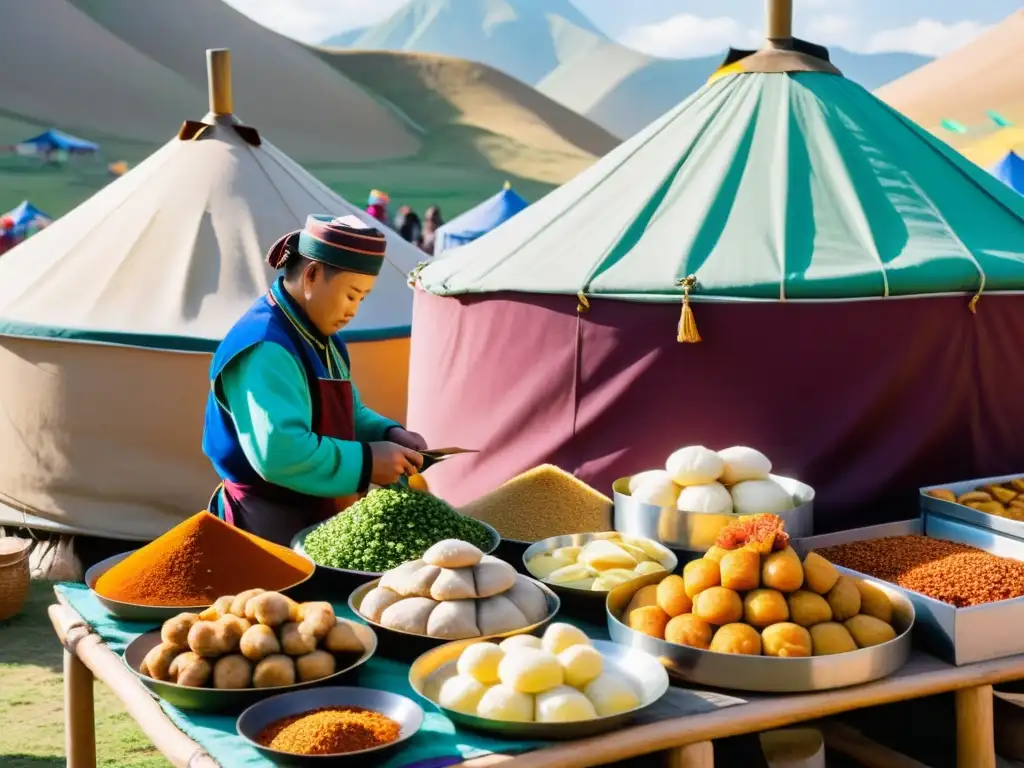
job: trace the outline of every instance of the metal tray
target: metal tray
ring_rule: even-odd
[[[674,550],[703,553],[713,545],[720,530],[738,518],[735,514],[719,515],[683,512],[668,507],[664,508],[636,501],[629,495],[628,486],[630,477],[618,479],[613,485],[614,497],[614,529],[619,532],[655,540]],[[807,537],[813,535],[813,507],[815,492],[810,486],[793,479],[770,475],[770,479],[776,481],[793,495],[796,506],[791,510],[779,514],[791,538]]]
[[[975,526],[988,529],[1024,541],[1024,522],[1000,517],[982,512],[958,503],[938,499],[928,495],[929,490],[947,489],[959,496],[964,493],[992,484],[1000,485],[1006,482],[1024,477],[1021,473],[1016,474],[926,487],[920,489],[920,508],[923,514],[937,514],[960,520]]]
[[[147,653],[161,642],[159,628],[140,635],[127,646],[123,654],[124,663],[137,675],[143,684],[163,700],[180,709],[210,713],[237,713],[268,697],[283,693],[338,683],[361,666],[375,654],[377,647],[377,638],[372,629],[356,622],[347,621],[364,647],[363,654],[334,654],[339,668],[334,674],[318,680],[286,686],[229,690],[183,686],[175,683],[156,680],[140,673],[139,668]]]
[[[381,655],[400,660],[409,661],[433,648],[452,642],[447,639],[414,634],[388,628],[372,621],[360,613],[359,608],[366,595],[379,584],[379,579],[358,586],[351,594],[348,600],[348,606],[358,619],[373,628],[377,635]],[[482,640],[496,640],[520,634],[529,634],[542,629],[558,614],[561,604],[559,597],[544,583],[531,579],[544,592],[548,605],[548,616],[540,622],[507,632],[470,639],[475,641]]]
[[[197,606],[158,606],[135,604],[110,599],[96,592],[95,585],[99,578],[111,568],[138,550],[131,550],[105,559],[95,564],[86,571],[85,582],[94,596],[110,614],[124,620],[151,623],[160,622],[184,612],[199,613],[208,608],[209,604]],[[287,594],[310,579],[316,571],[315,563],[308,576],[283,589],[275,590]]]
[[[410,685],[415,692],[438,709],[458,726],[490,733],[500,738],[519,739],[560,740],[581,738],[618,729],[662,698],[669,689],[669,679],[665,670],[656,658],[640,650],[605,641],[592,640],[592,645],[604,656],[605,669],[613,669],[632,681],[641,699],[641,705],[636,709],[615,715],[584,721],[560,723],[522,723],[501,721],[463,713],[440,706],[437,702],[438,691],[445,681],[456,674],[456,663],[464,648],[483,640],[475,638],[446,644],[425,653],[412,664],[409,675]]]
[[[425,714],[419,705],[407,697],[381,690],[347,687],[321,687],[277,695],[255,704],[244,711],[237,721],[236,730],[255,749],[274,765],[305,766],[335,765],[350,762],[365,766],[367,758],[375,764],[407,746],[407,741],[421,729]],[[297,755],[263,746],[255,740],[266,727],[282,719],[326,707],[359,707],[375,711],[389,717],[401,726],[399,739],[381,746],[335,755]]]
[[[369,581],[378,579],[384,574],[380,572],[364,572],[316,564],[317,573],[316,578],[318,588],[322,591],[337,592],[343,595]],[[323,523],[319,523],[303,529],[294,536],[291,543],[291,548],[311,562],[315,562],[305,551],[304,544],[306,537]],[[483,521],[477,521],[491,532],[492,544],[485,554],[493,554],[498,548],[501,543],[501,537],[497,530]]]
[[[554,584],[541,580],[537,580],[554,590],[561,600],[561,612],[566,615],[599,624],[604,620],[605,602],[609,591],[595,591],[578,589]],[[528,561],[539,554],[566,546],[582,546],[596,539],[598,534],[574,534],[552,537],[534,543],[523,553],[521,561],[523,570],[533,579],[538,578],[529,571]],[[679,564],[677,556],[670,550],[654,541],[662,552],[659,561],[668,574],[674,572]]]
[[[634,631],[620,621],[621,614],[635,593],[644,586],[659,583],[670,574],[653,574],[617,587],[607,597],[607,625],[612,641],[643,650],[659,659],[673,677],[692,683],[711,687],[760,692],[787,693],[829,690],[865,683],[891,675],[906,663],[912,650],[911,629],[914,624],[914,607],[901,591],[884,582],[868,577],[861,577],[884,590],[893,602],[894,625],[898,633],[895,639],[879,645],[842,654],[802,658],[782,658],[718,653],[672,643]]]
[[[1014,630],[1024,624],[1024,597],[964,608],[960,608],[913,591],[890,585],[903,594],[913,603],[916,613],[915,640],[920,646],[949,663],[960,665],[1006,657],[1024,653],[1024,636]],[[862,528],[814,537],[796,542],[795,547],[802,557],[807,551],[835,545],[901,535],[922,535],[973,546],[995,555],[1024,561],[1024,542],[938,514],[929,514],[922,518]],[[856,572],[840,569],[861,578],[872,578]]]

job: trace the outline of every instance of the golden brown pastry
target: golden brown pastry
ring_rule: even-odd
[[[253,687],[258,688],[277,687],[295,684],[296,674],[295,666],[292,659],[285,655],[277,654],[266,657],[257,664],[253,673]]]
[[[692,601],[686,590],[684,579],[677,575],[669,575],[656,585],[656,603],[670,618],[690,612],[692,608]]]
[[[743,601],[744,607],[744,615],[743,620],[748,624],[757,628],[763,628],[776,623],[786,621],[789,617],[789,608],[785,597],[779,591],[768,589],[757,589],[746,594]]]
[[[209,682],[211,674],[211,666],[208,660],[193,652],[186,652],[177,656],[170,665],[169,673],[177,684],[190,687],[203,687]]]
[[[701,592],[695,597],[692,613],[708,623],[720,626],[741,621],[743,615],[743,602],[736,592],[719,586],[715,586]]]
[[[833,621],[842,622],[860,613],[861,607],[861,599],[860,592],[851,578],[846,576],[840,576],[835,585],[825,597],[832,611]]]
[[[881,644],[896,638],[896,633],[892,626],[871,616],[863,614],[852,617],[843,624],[859,647],[864,648]]]
[[[819,594],[826,594],[833,588],[840,575],[834,565],[824,558],[814,552],[810,552],[806,557],[803,563],[805,580],[804,585],[807,589]]]
[[[799,558],[792,547],[787,546],[784,550],[770,554],[764,560],[762,567],[761,581],[763,587],[775,589],[784,593],[794,592],[802,586],[804,578],[803,568]]]
[[[316,650],[317,640],[314,635],[303,630],[302,625],[290,622],[283,625],[280,630],[281,646],[285,654],[292,656],[302,656]]]
[[[720,585],[720,564],[704,558],[689,562],[684,566],[683,575],[686,593],[690,598],[707,589]]]
[[[641,588],[636,592],[623,612],[622,618],[622,622],[629,625],[629,616],[632,611],[638,608],[658,605],[657,601],[658,585],[651,584]]]
[[[832,608],[823,596],[806,590],[800,590],[789,596],[788,601],[790,620],[801,626],[810,627],[820,623],[832,621]]]
[[[853,581],[861,595],[861,613],[878,619],[888,624],[892,624],[893,610],[891,600],[883,590],[871,583],[859,579]]]
[[[813,626],[809,630],[812,642],[813,655],[819,656],[850,652],[857,650],[857,646],[849,632],[843,625],[835,622],[827,622]]]
[[[799,658],[812,656],[812,641],[811,636],[807,629],[791,622],[782,622],[767,627],[761,632],[763,654],[769,656],[787,658]]]
[[[263,593],[265,590],[258,588],[244,591],[233,598],[229,612],[242,618],[246,618],[246,614],[247,604],[249,600],[259,594]]]
[[[180,651],[180,647],[167,643],[163,643],[153,647],[146,655],[140,668],[141,673],[156,680],[167,681],[172,679],[169,670],[172,663]]]
[[[670,617],[658,606],[647,606],[633,610],[629,616],[629,627],[638,632],[660,639],[664,639],[665,629]]]
[[[249,660],[238,654],[231,654],[220,658],[214,664],[212,674],[214,689],[246,689],[251,687],[253,666]]]
[[[1015,489],[1020,493],[1024,493],[1024,477],[1020,478],[1016,478],[1010,481],[1010,486]]]
[[[986,492],[977,490],[961,494],[957,499],[958,503],[966,505],[972,502],[990,502],[994,500],[992,496]]]
[[[161,639],[163,643],[174,647],[180,651],[187,649],[188,645],[188,635],[193,625],[200,620],[200,615],[192,613],[182,613],[165,621],[161,629]]]
[[[719,563],[721,586],[739,592],[744,592],[755,589],[760,585],[760,555],[749,549],[741,548],[724,554]]]
[[[709,648],[713,652],[747,655],[761,655],[761,637],[757,630],[745,624],[737,623],[732,623],[723,626],[716,632],[711,641]]]
[[[217,623],[206,621],[196,621],[188,632],[187,644],[191,651],[200,656],[209,658],[216,657],[228,652],[228,648],[225,643],[225,638],[220,631]]]
[[[336,661],[332,654],[322,650],[318,650],[298,658],[296,664],[298,679],[303,682],[321,679],[335,673],[336,667]]]
[[[249,660],[257,662],[268,656],[281,653],[280,641],[272,628],[258,624],[252,626],[245,632],[240,640],[240,651]]]
[[[989,502],[970,502],[965,505],[980,512],[995,516],[1004,517],[1007,515],[1007,508],[1001,503],[994,500]]]
[[[672,618],[665,627],[664,639],[669,642],[705,650],[709,649],[714,632],[713,627],[705,621],[694,615],[687,613]]]
[[[720,562],[722,558],[728,551],[717,545],[714,545],[708,549],[703,556],[703,558],[716,562]]]
[[[996,500],[1005,505],[1014,500],[1020,494],[1016,491],[999,485],[988,485],[983,489],[988,493]]]
[[[927,495],[937,499],[957,503],[957,496],[949,489],[935,489],[928,492]]]

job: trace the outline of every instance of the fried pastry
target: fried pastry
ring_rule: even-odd
[[[985,491],[989,493],[994,499],[1005,505],[1014,500],[1020,494],[1016,491],[999,485],[990,485],[985,487]]]
[[[927,495],[940,500],[956,503],[957,499],[956,495],[948,489],[935,489],[928,492]]]
[[[992,497],[988,492],[976,490],[962,494],[957,498],[957,502],[964,505],[969,505],[970,503],[977,502],[981,503],[994,501]]]

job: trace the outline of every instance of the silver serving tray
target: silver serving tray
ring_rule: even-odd
[[[349,596],[348,606],[358,619],[373,628],[379,640],[381,654],[394,658],[410,660],[432,648],[452,642],[447,639],[414,634],[389,628],[372,621],[362,614],[359,609],[363,600],[370,591],[379,585],[379,578],[356,588]],[[548,616],[540,622],[507,632],[469,639],[476,641],[489,640],[498,640],[518,634],[530,634],[542,629],[553,620],[560,610],[561,602],[558,596],[545,583],[530,579],[544,592],[548,606]]]
[[[928,495],[929,491],[947,489],[959,496],[970,491],[979,490],[986,485],[998,485],[1024,477],[1023,473],[920,488],[920,508],[923,514],[938,514],[950,518],[958,519],[971,525],[991,530],[1024,541],[1024,522],[1000,517],[982,512],[958,503],[938,499]]]
[[[636,592],[644,586],[660,583],[668,574],[653,574],[618,587],[609,594],[607,604],[607,623],[610,636],[614,642],[645,651],[661,661],[673,677],[698,685],[736,690],[778,693],[790,693],[829,690],[865,683],[891,675],[906,663],[912,650],[911,629],[914,623],[914,606],[901,592],[885,582],[861,576],[887,593],[893,604],[894,625],[898,633],[896,638],[880,645],[842,654],[802,658],[782,658],[718,653],[672,643],[634,631],[620,621],[620,616]]]
[[[592,645],[602,653],[606,670],[615,670],[632,681],[641,700],[640,706],[634,710],[610,716],[584,721],[561,723],[519,723],[495,720],[448,709],[437,703],[438,692],[445,681],[456,674],[456,663],[463,649],[483,639],[472,639],[449,643],[429,651],[418,658],[410,667],[409,682],[413,690],[459,726],[511,739],[544,740],[558,740],[582,738],[618,729],[658,701],[669,689],[669,678],[664,668],[654,657],[640,650],[605,641],[592,640]]]
[[[673,549],[703,553],[713,545],[720,530],[737,519],[735,514],[719,515],[683,512],[671,507],[664,508],[636,501],[629,495],[628,486],[630,477],[618,479],[613,485],[614,507],[614,529],[622,533],[651,539]],[[793,495],[795,508],[778,514],[784,520],[787,533],[794,539],[811,536],[813,532],[813,508],[815,493],[810,486],[793,479],[770,475],[770,479],[777,482]]]
[[[888,585],[906,596],[913,603],[916,613],[915,637],[924,648],[949,663],[960,665],[1006,657],[1024,653],[1024,636],[1013,629],[1024,625],[1024,597],[1015,598],[966,608],[961,608],[895,585]],[[1010,558],[1024,562],[1024,541],[1004,536],[996,532],[938,514],[929,514],[922,518],[867,527],[813,537],[793,544],[802,557],[808,551],[835,545],[901,535],[922,535],[973,546],[995,555]],[[860,578],[872,578],[856,572],[840,569]]]
[[[85,582],[94,596],[110,614],[124,620],[152,623],[158,623],[184,612],[199,613],[208,608],[210,604],[195,606],[157,606],[137,604],[119,601],[108,598],[96,592],[95,585],[99,578],[111,568],[138,550],[133,550],[109,557],[95,564],[86,571]],[[277,591],[287,592],[304,583],[312,577],[316,570],[315,566],[306,577],[285,588]]]

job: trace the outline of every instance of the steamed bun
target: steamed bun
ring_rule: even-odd
[[[399,594],[385,587],[378,586],[367,593],[359,607],[359,612],[372,622],[379,623],[382,614],[389,607],[403,598]]]
[[[459,674],[448,679],[442,684],[438,696],[438,703],[443,707],[467,714],[475,714],[481,699],[487,690],[487,686],[483,684],[475,678]]]
[[[715,452],[703,446],[689,446],[678,450],[670,455],[666,463],[666,470],[675,483],[682,486],[697,485],[703,485],[717,481],[723,474],[725,464],[722,458]]]
[[[736,513],[743,515],[766,514],[776,514],[792,509],[794,505],[792,495],[774,480],[751,480],[740,482],[733,486],[731,490],[732,498]]]
[[[423,561],[427,564],[450,569],[467,567],[475,565],[483,558],[483,552],[472,544],[464,541],[453,539],[446,539],[436,543],[426,550],[422,557]]]
[[[569,722],[594,719],[598,716],[594,706],[582,693],[575,689],[564,685],[536,695],[536,722],[552,723],[557,722]]]
[[[499,664],[498,672],[501,683],[521,693],[539,693],[564,684],[564,671],[556,656],[548,651],[529,648],[520,648],[507,652]]]
[[[660,507],[675,507],[681,488],[672,481],[666,472],[660,476],[650,477],[639,483],[631,493],[631,497],[638,502]]]
[[[544,650],[556,655],[568,648],[575,645],[591,645],[590,640],[583,631],[572,625],[560,622],[556,622],[549,625],[542,637],[541,643]]]
[[[640,486],[648,481],[659,479],[671,481],[669,473],[662,469],[644,471],[630,477],[628,487],[629,492],[632,496]]]
[[[679,495],[676,506],[679,511],[710,514],[730,514],[733,510],[733,498],[725,487],[717,482],[711,482],[706,484],[686,486]]]
[[[574,688],[580,689],[603,672],[603,656],[598,650],[588,645],[573,645],[563,651],[558,655],[558,659],[564,670],[566,684]]]
[[[505,654],[504,650],[496,644],[488,642],[481,642],[469,646],[461,653],[456,666],[459,675],[473,678],[485,685],[492,685],[499,683],[498,667]]]
[[[477,707],[477,715],[485,718],[510,722],[532,722],[534,718],[534,696],[517,691],[503,683],[490,688],[483,694]]]
[[[620,674],[605,672],[590,682],[584,689],[583,693],[594,705],[596,711],[599,716],[605,717],[632,710],[637,708],[641,702],[631,683]]]
[[[740,446],[735,446],[718,451],[718,455],[724,460],[724,469],[721,480],[722,484],[731,485],[744,481],[768,479],[772,466],[770,460],[762,453],[752,448]]]
[[[523,614],[531,625],[541,622],[548,616],[549,611],[546,594],[533,581],[521,575],[517,575],[514,585],[504,596],[511,600]]]

